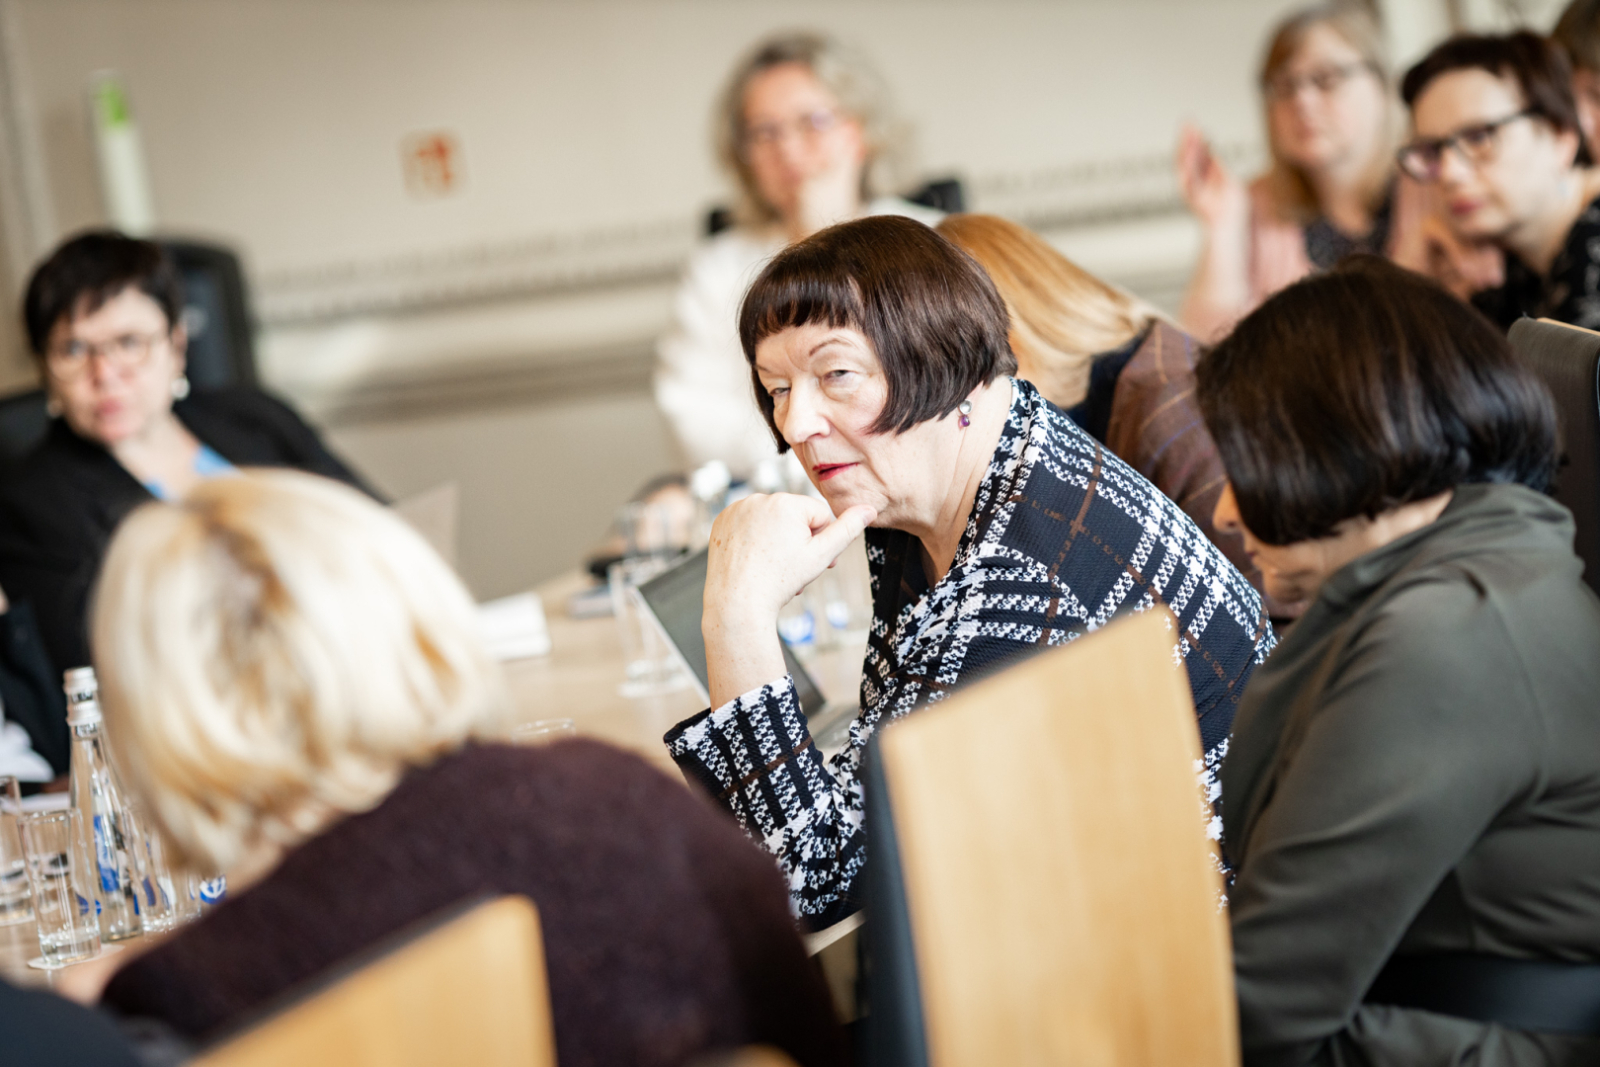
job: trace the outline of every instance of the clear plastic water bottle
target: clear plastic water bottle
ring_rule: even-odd
[[[98,685],[93,668],[83,667],[66,670],[64,686],[67,697],[68,724],[73,732],[70,775],[72,807],[79,812],[84,832],[89,871],[96,895],[102,941],[116,941],[135,937],[143,931],[140,913],[138,851],[141,839],[128,800],[105,743],[103,718],[98,700]]]

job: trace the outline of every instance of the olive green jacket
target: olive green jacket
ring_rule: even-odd
[[[1581,962],[1600,962],[1600,601],[1581,580],[1570,514],[1552,500],[1515,484],[1461,486],[1438,521],[1348,564],[1328,579],[1315,602],[1248,684],[1222,775],[1225,839],[1238,876],[1229,897],[1245,1064],[1475,1065],[1600,1063],[1600,1040],[1533,1034],[1415,1010],[1363,1004],[1363,995],[1392,954],[1456,950]]]

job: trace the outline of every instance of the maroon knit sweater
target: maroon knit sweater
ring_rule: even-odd
[[[848,1053],[821,976],[806,956],[789,913],[785,888],[773,862],[722,813],[633,755],[593,741],[572,740],[545,747],[473,746],[409,774],[376,810],[343,820],[294,851],[267,877],[119,972],[105,991],[105,1003],[126,1014],[153,1016],[198,1039],[217,1033],[301,982],[428,915],[479,894],[523,894],[535,901],[540,913],[559,1062],[564,1067],[607,1064],[676,1065],[711,1050],[761,1042],[781,1047],[803,1065],[842,1063]]]

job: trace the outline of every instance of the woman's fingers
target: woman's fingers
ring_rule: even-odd
[[[815,556],[821,559],[823,566],[816,572],[831,566],[850,544],[876,517],[876,509],[866,505],[859,505],[850,508],[820,529],[814,529],[811,548]]]

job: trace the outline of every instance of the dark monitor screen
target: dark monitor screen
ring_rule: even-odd
[[[702,631],[703,597],[707,573],[708,552],[703,549],[639,586],[640,594],[660,628],[698,682],[703,695],[710,693],[705,644]],[[809,719],[822,710],[825,700],[811,676],[780,638],[786,665],[794,681],[803,712]]]

